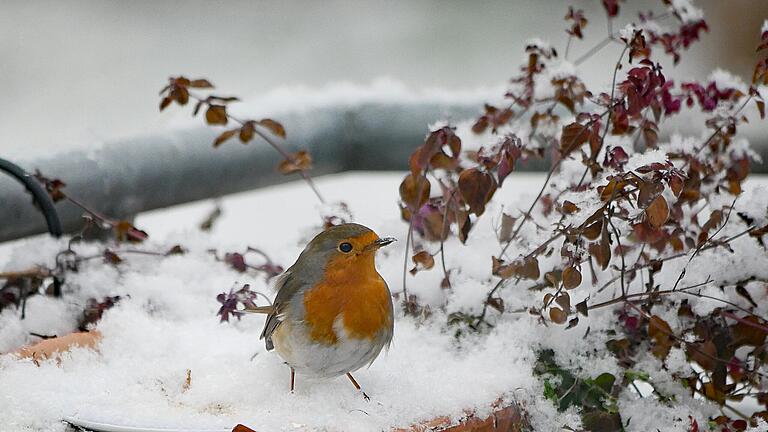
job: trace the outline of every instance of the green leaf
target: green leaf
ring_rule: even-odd
[[[552,401],[552,402],[557,403],[558,399],[556,392],[554,387],[549,379],[544,379],[544,391],[543,393],[545,398]]]
[[[594,381],[597,386],[607,393],[610,394],[612,390],[615,380],[615,376],[609,373],[604,373],[597,377]]]

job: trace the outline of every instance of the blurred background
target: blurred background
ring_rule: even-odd
[[[407,89],[442,88],[449,92],[475,91],[479,97],[496,95],[521,62],[524,40],[535,36],[549,41],[562,52],[567,38],[563,18],[569,5],[584,9],[589,20],[584,41],[578,41],[570,48],[572,60],[606,35],[605,15],[599,0],[488,0],[476,2],[436,0],[386,2],[376,1],[62,1],[3,1],[0,9],[0,155],[13,159],[30,159],[73,149],[91,149],[111,140],[166,130],[182,110],[159,114],[157,93],[170,74],[209,78],[222,92],[256,100],[288,86],[300,106],[302,89],[323,88],[344,82],[366,86],[383,77]],[[754,50],[763,20],[768,18],[768,0],[699,0],[694,3],[705,11],[711,31],[684,55],[681,67],[674,68],[669,57],[664,57],[666,71],[679,78],[704,78],[718,65],[749,81],[754,60]],[[599,86],[609,85],[611,66],[620,51],[620,46],[608,46],[580,69],[588,83]],[[636,16],[635,10],[663,10],[660,0],[634,0],[621,3],[622,13],[615,30]],[[754,145],[766,145],[765,124],[751,124],[749,133]]]

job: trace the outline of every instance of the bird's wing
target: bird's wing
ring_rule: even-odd
[[[267,317],[264,328],[261,334],[260,338],[265,340],[267,350],[272,350],[274,347],[271,336],[283,320],[285,311],[295,294],[300,290],[304,283],[294,275],[292,269],[288,268],[279,278],[276,284],[277,293],[271,311]]]

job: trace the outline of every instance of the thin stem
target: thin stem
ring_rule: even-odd
[[[702,249],[702,247],[710,243],[715,236],[726,226],[729,220],[733,210],[737,198],[735,198],[730,205],[728,213],[725,219],[719,228],[703,242],[698,246],[696,248],[685,265],[683,267],[674,285],[673,289],[675,289],[681,280],[684,276],[686,272],[687,267],[691,262],[698,254]]]
[[[408,304],[407,281],[407,275],[408,261],[410,253],[410,247],[413,230],[413,218],[412,216],[409,222],[409,227],[406,239],[405,251],[403,264],[402,291],[404,298],[403,300],[404,304]]]
[[[584,54],[576,59],[573,64],[577,66],[587,60],[606,46],[612,41],[614,40],[612,35],[609,35],[599,42]]]
[[[626,267],[624,254],[625,252],[621,244],[620,235],[617,229],[613,223],[610,215],[609,214],[608,221],[614,232],[620,252],[621,260],[621,271],[620,275],[622,296],[625,296],[627,292],[627,288],[625,286],[625,279]]]
[[[725,311],[721,311],[720,314],[725,317],[732,319],[746,325],[760,330],[768,333],[768,327],[745,319],[737,316],[729,312]]]
[[[638,298],[650,297],[658,295],[660,296],[673,294],[676,293],[685,293],[689,290],[704,286],[712,282],[709,278],[704,282],[703,282],[676,290],[671,289],[652,292],[643,292],[628,294],[599,303],[588,306],[587,310],[592,310],[602,308],[608,306],[626,302],[631,299]]]
[[[287,160],[293,162],[295,161],[294,157],[267,135],[261,131],[258,127],[253,128],[254,133],[264,140],[266,142],[282,156]],[[308,185],[321,203],[325,204],[326,202],[316,186],[311,176],[304,170],[299,170],[299,174]],[[233,121],[243,126],[247,122],[231,115],[227,110],[226,116]],[[211,105],[208,101],[190,92],[188,96],[196,100]],[[257,121],[256,126],[259,126]]]
[[[51,270],[44,268],[38,267],[34,267],[26,270],[18,271],[12,271],[0,272],[0,279],[10,279],[29,278],[33,277],[44,278],[51,276]]]
[[[513,233],[502,248],[499,257],[503,256],[511,244],[515,239],[521,230],[526,221],[531,218],[531,214],[547,187],[551,178],[564,159],[561,157],[554,163],[548,172],[542,186],[539,190],[537,195],[528,209],[523,215],[520,222]],[[586,123],[580,132],[575,136],[573,138],[567,147],[571,147],[576,140],[597,121],[609,113],[610,113],[615,104],[613,104],[597,117],[592,119]]]
[[[488,294],[487,294],[481,314],[478,318],[474,325],[472,325],[472,328],[475,329],[483,322],[487,312],[489,301],[492,299],[495,292],[499,290],[506,280],[507,279],[500,279]]]
[[[611,109],[617,104],[614,101],[617,75],[618,71],[621,66],[621,62],[629,47],[626,43],[614,67],[612,79],[610,100],[612,104]],[[599,146],[592,156],[591,162],[595,163],[601,150],[602,150],[609,127],[610,129],[611,118],[609,114],[602,136],[601,137]],[[585,169],[577,186],[578,189],[582,185],[589,170],[589,164]]]
[[[718,126],[715,130],[702,145],[697,148],[693,154],[693,156],[696,156],[704,150],[709,144],[715,138],[722,133],[722,129],[728,126],[728,124],[724,124]],[[750,94],[742,104],[730,117],[734,117],[738,115],[746,106],[752,99],[752,97]],[[691,162],[692,158],[689,158],[683,165],[680,169],[685,170]]]
[[[446,231],[447,225],[448,205],[451,201],[455,193],[455,188],[451,193],[446,203],[444,211],[443,218],[442,228],[440,234],[440,249],[442,270],[443,270],[445,280],[449,289],[452,289],[449,274],[446,266],[444,245],[445,241],[444,235]]]
[[[755,227],[751,227],[720,242],[715,243],[711,243],[700,250],[703,251],[716,247],[727,244],[749,233],[755,229]],[[667,257],[654,260],[654,263],[661,263],[673,260],[687,256],[687,252],[682,252]],[[602,291],[616,281],[620,277],[614,277],[599,288],[596,292],[600,292]],[[652,263],[634,265],[629,271],[643,269],[655,265]]]
[[[289,161],[293,161],[294,159],[291,155],[286,152],[275,142],[269,137],[258,129],[254,128],[254,132],[263,139],[275,149],[284,157]],[[315,185],[314,181],[310,175],[304,170],[299,170],[299,174],[305,181],[312,190],[322,204],[325,204],[326,202]]]

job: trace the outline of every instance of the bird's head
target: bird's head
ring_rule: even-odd
[[[353,223],[348,223],[330,227],[316,236],[305,248],[296,262],[296,266],[309,270],[314,269],[323,271],[331,269],[359,269],[363,271],[375,270],[374,263],[375,254],[378,249],[395,241],[395,239],[390,237],[381,238],[372,230],[362,225]]]

